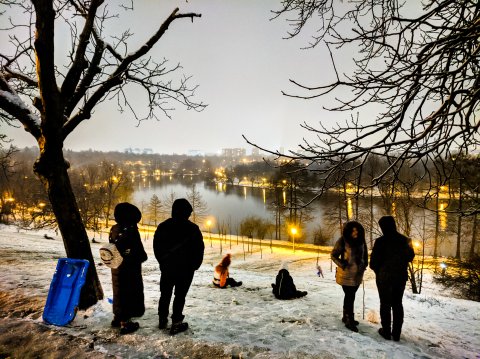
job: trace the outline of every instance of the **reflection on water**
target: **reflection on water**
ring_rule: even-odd
[[[349,219],[353,219],[353,207],[352,200],[353,199],[349,198],[347,200],[347,209],[348,217]]]
[[[275,213],[274,209],[275,195],[274,190],[267,188],[234,186],[227,184],[206,185],[189,176],[179,179],[175,179],[171,177],[161,176],[159,180],[146,178],[137,179],[134,186],[135,190],[133,197],[134,203],[145,208],[155,193],[163,202],[173,191],[176,198],[186,197],[193,183],[197,184],[196,188],[209,208],[208,218],[213,222],[232,220],[231,231],[235,234],[239,223],[247,216],[258,216],[275,223]],[[316,200],[310,206],[312,219],[302,231],[306,233],[306,241],[311,243],[313,230],[320,225],[324,228],[331,229],[333,242],[338,236],[338,230],[340,221],[338,217],[339,213],[344,217],[347,210],[350,220],[355,219],[354,199],[348,198],[346,203],[342,201],[340,202],[337,193],[329,193]],[[445,255],[455,254],[453,248],[454,240],[449,240],[454,232],[455,223],[453,216],[447,216],[446,208],[447,203],[443,202],[439,204],[438,218],[443,240],[441,244],[440,254]],[[419,241],[421,235],[418,229],[423,227],[423,209],[412,207],[413,212],[412,238]],[[380,234],[376,224],[379,218],[387,212],[383,209],[384,203],[381,198],[374,198],[373,202],[374,224],[375,222],[374,237]],[[369,223],[370,203],[369,198],[360,198],[358,205],[360,213],[360,221],[365,225]],[[432,211],[426,211],[427,235],[427,242],[433,239],[432,231],[435,227],[436,213]],[[297,195],[299,199],[305,202],[311,199],[312,193],[303,193],[299,191]],[[287,205],[287,193],[283,189],[280,201]],[[395,215],[396,207],[392,202],[392,214]],[[346,206],[346,210],[339,207],[339,202]],[[200,225],[203,230],[207,230],[205,223]],[[211,225],[210,230],[216,227]]]
[[[439,225],[441,230],[446,230],[447,226],[447,219],[448,221],[446,209],[447,204],[442,202],[442,203],[439,204],[439,210],[438,214],[439,218]]]

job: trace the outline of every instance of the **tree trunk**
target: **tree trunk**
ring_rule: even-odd
[[[103,298],[103,291],[97,273],[90,246],[89,240],[83,223],[78,208],[67,171],[68,164],[63,157],[62,149],[57,149],[42,151],[39,158],[34,165],[34,171],[43,184],[46,190],[63,239],[66,254],[68,258],[87,259],[90,263],[85,284],[82,289],[79,305],[80,309],[85,309],[94,304],[99,300]]]
[[[435,212],[435,224],[434,243],[434,248],[433,257],[436,259],[438,256],[438,247],[439,227],[439,192],[437,188],[436,198],[436,202],[435,207],[436,205]]]
[[[472,239],[469,254],[470,258],[474,257],[476,244],[477,230],[477,213],[475,213],[473,217],[472,232]]]
[[[462,179],[460,175],[459,182],[459,197],[458,210],[459,214],[458,215],[457,236],[456,253],[455,258],[459,260],[461,259],[461,246],[462,224],[462,215],[463,207],[463,196]]]

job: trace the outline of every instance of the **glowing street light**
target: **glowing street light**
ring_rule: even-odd
[[[298,231],[296,227],[291,227],[290,232],[292,236],[293,250],[294,253],[295,251],[295,235],[296,235]]]
[[[440,266],[442,270],[442,275],[446,275],[445,274],[447,268],[447,264],[445,262],[441,262],[440,265]]]

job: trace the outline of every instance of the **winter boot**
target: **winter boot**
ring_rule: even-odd
[[[379,328],[378,332],[384,339],[389,340],[391,339],[391,335],[389,331],[384,329],[383,327],[381,328]]]
[[[358,329],[353,318],[353,313],[346,313],[345,316],[345,327],[349,329],[354,332],[358,332]]]
[[[121,324],[120,320],[119,320],[115,318],[111,321],[111,327],[115,328],[119,328],[121,325]]]
[[[128,334],[132,333],[139,329],[139,323],[137,322],[133,322],[129,321],[127,322],[122,322],[120,330],[120,333],[121,335]]]
[[[160,317],[159,322],[158,328],[161,329],[166,329],[167,327],[168,321],[169,320],[165,318],[161,318]]]
[[[346,315],[347,311],[344,309],[343,308],[343,313],[342,322],[345,323],[346,323]],[[354,319],[353,317],[354,324],[357,326],[359,325],[359,322],[355,320]]]
[[[189,327],[187,322],[175,322],[177,323],[172,323],[172,325],[170,331],[170,335],[175,335],[182,332],[186,331]]]

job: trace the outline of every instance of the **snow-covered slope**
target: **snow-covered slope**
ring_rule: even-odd
[[[316,275],[316,254],[286,250],[263,248],[262,259],[258,248],[244,260],[242,245],[234,245],[231,250],[226,243],[223,251],[232,253],[231,276],[245,284],[240,288],[221,290],[213,287],[211,283],[213,268],[221,258],[218,242],[212,245],[206,240],[206,253],[204,263],[196,274],[186,302],[185,316],[191,328],[187,333],[171,337],[167,331],[158,330],[156,310],[159,296],[159,270],[153,254],[151,240],[143,244],[150,257],[143,267],[147,312],[139,321],[142,329],[132,335],[119,336],[116,330],[110,328],[111,306],[108,300],[112,296],[110,270],[104,266],[96,266],[107,298],[85,312],[80,312],[69,328],[49,327],[55,333],[69,335],[90,350],[97,355],[111,355],[122,358],[166,357],[177,358],[229,358],[233,357],[256,358],[478,358],[480,354],[480,303],[451,298],[432,282],[428,273],[422,295],[413,295],[408,286],[404,297],[405,319],[401,342],[386,341],[378,335],[378,300],[373,271],[367,270],[365,277],[365,319],[363,319],[363,289],[359,288],[355,305],[360,333],[353,333],[346,329],[340,321],[342,308],[343,292],[334,279],[335,265],[331,273],[329,258],[324,255],[319,258],[325,277],[321,278]],[[9,298],[46,298],[57,258],[65,256],[62,240],[43,239],[43,233],[19,233],[12,227],[0,227],[0,292],[12,294]],[[284,260],[290,261],[290,271],[299,290],[308,290],[308,296],[297,300],[281,301],[273,297],[270,285],[274,280],[280,264]],[[24,322],[29,328],[44,327],[38,313],[15,320]],[[94,256],[98,259],[99,244],[92,244]],[[72,354],[82,348],[72,343]],[[11,325],[7,318],[0,321],[4,325]],[[11,299],[11,306],[16,305]]]

